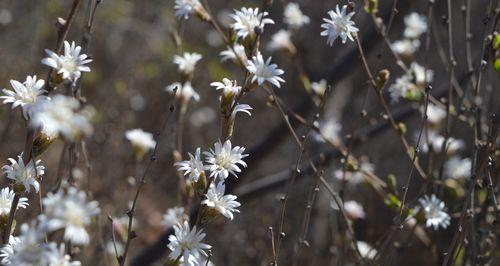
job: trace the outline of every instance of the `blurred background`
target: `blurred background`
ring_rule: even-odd
[[[192,86],[200,95],[200,101],[189,103],[183,137],[184,158],[198,146],[207,151],[219,137],[218,91],[208,85],[225,77],[243,82],[242,72],[230,62],[221,63],[218,54],[226,48],[217,33],[206,23],[192,17],[180,25],[174,14],[174,0],[104,0],[97,9],[88,55],[92,56],[91,71],[82,76],[82,95],[97,111],[94,136],[85,140],[89,155],[90,170],[80,154],[75,173],[81,188],[89,188],[94,199],[100,202],[102,213],[92,228],[93,242],[77,256],[84,265],[116,265],[116,258],[109,248],[110,228],[107,215],[118,218],[124,217],[136,187],[136,179],[144,170],[148,159],[136,164],[130,143],[123,136],[128,129],[140,128],[153,133],[157,132],[172,103],[172,95],[165,91],[166,86],[179,80],[178,67],[171,62],[178,50],[171,37],[172,30],[178,31],[182,41],[182,51],[202,53],[203,59],[198,63]],[[206,227],[207,242],[213,246],[211,261],[217,265],[267,265],[272,259],[269,226],[276,226],[286,182],[298,154],[298,150],[277,109],[268,103],[268,94],[262,89],[246,95],[242,101],[253,106],[252,116],[238,116],[232,144],[246,147],[249,153],[248,166],[238,179],[233,194],[242,194],[240,212],[231,223],[221,217]],[[341,123],[340,139],[344,140],[356,130],[351,153],[370,162],[377,176],[385,180],[392,173],[401,187],[412,166],[394,133],[385,124],[377,97],[369,87],[354,43],[326,45],[326,39],[320,35],[322,19],[339,1],[297,0],[302,10],[312,20],[292,36],[300,56],[300,63],[312,81],[327,80],[332,87],[321,120],[333,119]],[[45,78],[48,69],[39,62],[45,55],[44,49],[54,49],[57,37],[55,25],[57,17],[67,17],[72,0],[1,0],[0,5],[0,88],[10,88],[9,79],[24,80],[28,74]],[[313,204],[307,238],[308,246],[298,244],[304,214],[316,180],[311,172],[304,171],[295,182],[287,205],[284,230],[285,236],[280,255],[282,265],[325,265],[353,262],[348,255],[342,259],[336,235],[340,221],[338,212],[331,208],[331,196],[321,188]],[[173,163],[176,124],[173,113],[159,142],[157,161],[153,164],[138,203],[135,228],[138,237],[133,240],[128,260],[136,265],[145,265],[154,260],[155,265],[162,265],[168,253],[167,245],[144,257],[163,235],[162,217],[166,210],[178,204],[178,178]],[[286,82],[277,92],[287,106],[310,121],[317,110],[311,96],[302,89],[296,65],[287,54],[266,49],[272,34],[283,28],[283,2],[275,0],[268,12],[276,24],[266,26],[260,49],[284,70]],[[358,185],[343,188],[344,200],[355,200],[363,206],[366,217],[352,222],[357,239],[378,247],[393,225],[396,214],[369,185]],[[416,55],[416,61],[422,63],[426,60],[434,72],[433,93],[437,98],[445,97],[448,86],[447,62],[446,1],[436,1],[433,16],[433,33],[428,54],[422,47]],[[356,24],[360,29],[359,35],[372,70],[388,69],[392,74],[389,83],[402,74],[376,31],[371,17],[363,11],[362,1],[356,1]],[[24,144],[25,124],[18,109],[12,112],[9,105],[0,105],[0,160],[4,162],[20,153]],[[397,239],[406,245],[391,247],[389,265],[434,265],[440,260],[428,255],[435,251],[407,233]],[[457,63],[455,74],[459,84],[466,85],[464,14],[460,7],[466,1],[453,1],[453,40]],[[487,29],[486,13],[495,1],[474,0],[471,8],[472,56],[475,67],[479,63],[484,35]],[[68,175],[68,157],[61,155],[65,145],[60,141],[53,144],[41,158],[47,168],[42,189],[49,192],[56,184],[57,174]],[[311,140],[307,146],[308,154],[320,161],[325,177],[336,188],[341,188],[333,173],[342,168],[341,159],[328,144]],[[390,106],[399,121],[406,123],[408,140],[414,141],[421,119],[418,103],[403,100]],[[499,76],[489,66],[484,69],[482,91],[486,97],[483,102],[485,113],[499,113]],[[427,1],[399,1],[389,40],[401,40],[404,30],[403,17],[412,12],[427,15]],[[261,1],[210,0],[210,8],[224,26],[234,8],[261,6]],[[453,124],[452,137],[465,140],[464,156],[471,156],[473,129],[465,122],[457,120]],[[87,2],[83,0],[67,39],[82,43]],[[447,249],[457,221],[452,218],[452,225],[446,230],[435,234],[438,253]],[[378,16],[387,23],[393,1],[380,1]],[[413,199],[422,193],[420,180],[414,177],[408,197]],[[36,203],[18,219],[27,219],[36,215]],[[306,134],[306,129],[292,117],[292,122],[299,134]],[[30,201],[38,202],[37,195],[31,195]],[[458,207],[449,213],[461,211]],[[359,115],[365,109],[366,116]]]

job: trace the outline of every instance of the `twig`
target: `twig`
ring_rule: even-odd
[[[160,138],[163,133],[170,116],[169,114],[175,110],[172,106],[172,102],[168,105],[170,106],[169,110],[166,114],[162,123],[158,131],[155,135],[156,143],[147,165],[140,179],[132,204],[131,208],[127,212],[127,216],[129,217],[128,222],[127,237],[124,250],[123,255],[117,258],[120,265],[121,266],[125,265],[127,254],[130,246],[131,240],[136,237],[135,231],[132,231],[133,220],[135,213],[136,205],[141,191],[146,182],[146,178],[153,163],[157,159],[156,155],[158,148],[159,143],[161,139]]]

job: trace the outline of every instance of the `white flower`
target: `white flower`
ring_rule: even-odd
[[[433,227],[436,231],[439,227],[446,228],[450,223],[450,217],[444,210],[445,206],[444,202],[440,200],[433,194],[430,198],[426,195],[418,200],[423,210],[426,220],[426,227]]]
[[[67,79],[73,82],[80,78],[82,72],[90,72],[90,68],[84,65],[93,61],[91,58],[90,60],[86,54],[80,54],[81,50],[81,47],[76,45],[74,41],[71,44],[65,40],[64,45],[64,55],[59,55],[50,50],[46,49],[44,50],[50,57],[45,58],[40,62],[55,69],[59,75],[60,73],[63,79]]]
[[[266,81],[274,85],[280,89],[280,82],[286,82],[278,75],[283,75],[284,71],[280,69],[279,70],[277,65],[271,63],[271,56],[265,62],[260,51],[258,51],[256,56],[253,56],[252,61],[248,60],[246,68],[249,72],[253,74],[252,81],[253,82],[257,81],[258,84],[261,85]]]
[[[359,251],[361,256],[365,259],[367,259],[371,260],[375,258],[377,254],[377,250],[376,250],[367,243],[362,241],[357,241],[357,247]]]
[[[201,174],[204,173],[205,167],[201,159],[201,152],[200,148],[197,148],[194,157],[191,153],[187,153],[190,159],[188,160],[176,163],[173,165],[177,166],[179,171],[184,171],[184,176],[188,175],[188,178],[193,182],[197,182]]]
[[[81,262],[77,261],[73,261],[71,260],[71,256],[65,253],[65,245],[63,242],[58,248],[56,243],[52,242],[50,243],[49,243],[47,248],[48,248],[47,252],[44,254],[47,265],[48,266],[80,266]]]
[[[348,201],[344,203],[344,208],[347,215],[350,219],[354,220],[358,219],[362,219],[366,217],[366,215],[365,213],[362,205],[355,201]]]
[[[445,174],[447,178],[455,178],[453,179],[467,178],[470,176],[471,172],[471,167],[472,163],[470,158],[466,158],[462,159],[458,156],[454,156],[449,159],[446,162],[444,166]]]
[[[446,111],[442,109],[442,108],[434,104],[430,103],[429,103],[427,107],[427,117],[428,121],[434,124],[438,124],[440,121],[446,117]]]
[[[245,38],[249,35],[252,39],[255,35],[255,29],[258,28],[262,33],[266,24],[274,24],[273,20],[269,18],[265,18],[268,14],[267,12],[259,13],[259,8],[249,8],[243,7],[240,11],[234,10],[236,14],[230,14],[230,16],[234,21],[230,26],[237,34],[238,38]]]
[[[339,134],[340,134],[342,128],[341,124],[335,119],[333,118],[326,121],[324,121],[316,125],[321,133],[322,134],[315,134],[313,135],[315,140],[321,142],[325,142],[325,138],[330,141],[335,142],[339,140],[340,138]]]
[[[188,215],[185,213],[185,209],[182,207],[172,207],[174,208],[169,208],[163,216],[162,224],[166,227],[164,228],[169,228],[176,224],[181,224],[185,221],[188,221],[189,219]]]
[[[200,7],[201,3],[197,0],[175,0],[175,3],[174,7],[175,11],[175,15],[180,18],[188,19],[189,15],[195,13],[196,9]]]
[[[12,109],[21,106],[24,116],[27,120],[31,115],[32,109],[36,102],[41,99],[46,99],[47,97],[42,95],[46,92],[43,88],[45,81],[41,79],[37,80],[37,76],[27,76],[26,81],[22,83],[18,81],[14,80],[10,80],[11,85],[13,90],[2,89],[2,91],[6,96],[0,96],[0,99],[4,99],[3,104],[12,103]]]
[[[70,187],[66,189],[62,189],[55,194],[49,192],[43,200],[45,214],[40,217],[41,223],[43,228],[50,232],[64,228],[64,239],[75,245],[85,245],[89,243],[89,236],[85,228],[85,226],[89,225],[93,217],[100,213],[100,210],[96,201],[87,202],[85,192],[79,191],[74,187]]]
[[[432,70],[428,69],[427,70],[422,66],[417,63],[413,62],[410,67],[410,71],[412,74],[414,79],[417,84],[422,85],[426,83],[424,82],[430,83],[433,81],[433,77],[434,73]]]
[[[289,31],[281,29],[273,35],[271,41],[268,45],[269,50],[273,51],[280,50],[294,51],[296,49],[295,48],[291,40],[291,35]]]
[[[246,104],[237,104],[234,108],[231,114],[232,117],[234,118],[238,112],[242,112],[248,114],[250,117],[251,115],[250,110],[254,110],[253,109],[250,105]]]
[[[404,39],[402,40],[398,40],[391,44],[393,51],[397,54],[402,55],[400,54],[409,55],[414,54],[418,49],[420,46],[420,41],[415,39]]]
[[[14,249],[19,243],[20,245],[21,240],[19,237],[15,237],[11,235],[10,234],[9,240],[7,244],[0,248],[0,257],[2,258],[1,263],[5,265],[11,265],[11,260],[13,257],[14,253]]]
[[[243,45],[238,44],[234,44],[232,49],[228,47],[227,49],[221,52],[220,51],[221,61],[223,62],[228,60],[232,60],[238,63],[241,59],[244,64],[248,59],[246,55],[245,49]]]
[[[188,101],[192,98],[196,101],[200,101],[200,97],[199,94],[195,91],[191,85],[191,82],[187,81],[183,84],[179,83],[181,82],[176,82],[171,84],[165,88],[165,90],[173,94],[179,99],[186,101]]]
[[[331,19],[323,19],[326,23],[322,23],[321,27],[325,29],[321,34],[321,36],[328,36],[327,44],[332,46],[334,41],[340,36],[344,45],[348,37],[352,41],[354,41],[353,34],[357,33],[360,30],[354,26],[355,24],[351,19],[355,13],[353,11],[346,15],[347,9],[347,5],[343,6],[341,12],[340,10],[338,4],[336,7],[336,11],[330,10],[328,13]]]
[[[209,261],[207,257],[201,255],[197,255],[195,259],[196,259],[196,265],[207,266],[216,266],[210,261]],[[187,263],[184,263],[184,261],[182,257],[179,261],[179,266],[188,266],[191,264]]]
[[[322,96],[325,94],[327,87],[327,82],[325,79],[321,79],[321,80],[317,82],[313,82],[311,83],[311,87],[312,91],[318,95]]]
[[[39,190],[39,184],[37,180],[37,176],[40,177],[44,174],[45,167],[40,164],[42,160],[37,160],[34,165],[31,159],[28,164],[25,164],[22,157],[22,154],[18,156],[18,161],[11,158],[7,159],[10,161],[11,165],[5,165],[1,168],[8,179],[12,179],[16,184],[22,184],[29,194],[31,187],[33,187],[37,193]]]
[[[391,85],[388,89],[391,97],[392,102],[398,102],[401,97],[402,97],[409,91],[412,84],[411,80],[412,80],[411,76],[407,75],[404,75],[398,78],[397,78],[395,83]]]
[[[36,105],[30,125],[33,127],[40,127],[50,135],[55,135],[60,134],[68,141],[74,141],[82,136],[90,136],[93,132],[93,128],[89,120],[93,113],[92,108],[89,107],[79,110],[81,104],[74,98],[57,94],[51,100],[41,101]]]
[[[134,129],[126,131],[125,133],[125,137],[132,143],[133,147],[140,150],[144,153],[150,150],[150,149],[154,149],[156,145],[156,142],[153,137],[153,134],[146,132],[141,129],[137,128],[139,129]]]
[[[4,187],[0,192],[0,216],[7,216],[9,215],[12,204],[14,197],[14,191],[9,188],[10,187]],[[17,209],[21,208],[25,208],[29,205],[28,203],[28,199],[25,197],[20,197],[19,202],[17,206]]]
[[[225,185],[220,180],[216,186],[212,183],[209,189],[206,194],[206,199],[201,202],[211,208],[213,208],[226,217],[232,221],[234,217],[232,213],[239,212],[236,208],[242,205],[237,201],[236,202],[237,196],[229,194],[224,195],[225,191]]]
[[[197,230],[195,225],[191,230],[188,222],[185,220],[183,224],[179,223],[174,226],[175,235],[169,236],[169,241],[168,248],[172,251],[169,256],[170,258],[175,260],[179,258],[182,258],[185,265],[194,266],[199,264],[198,259],[200,255],[207,256],[206,250],[211,249],[211,246],[207,244],[201,242],[204,238],[206,234],[201,231],[203,230]]]
[[[414,12],[410,14],[406,16],[405,15],[404,22],[406,27],[404,32],[404,36],[407,38],[412,38],[416,39],[420,37],[421,35],[427,31],[427,27],[426,17],[418,14],[419,13]]]
[[[310,18],[308,16],[304,15],[302,11],[300,9],[298,4],[296,3],[288,3],[284,11],[284,21],[289,27],[297,29],[310,22]]]
[[[192,53],[184,52],[182,56],[178,55],[175,55],[174,58],[173,63],[177,64],[180,72],[184,74],[189,75],[193,73],[197,62],[202,59],[202,55],[201,55],[197,53]]]
[[[46,251],[45,246],[40,243],[43,243],[42,236],[42,232],[37,228],[28,226],[28,224],[22,224],[20,228],[21,235],[17,237],[10,236],[9,243],[0,249],[0,257],[2,257],[2,264],[6,265],[21,266],[32,266],[45,265],[45,260],[44,256]]]
[[[248,156],[248,154],[243,154],[245,148],[237,146],[233,148],[230,140],[226,140],[223,145],[219,140],[214,145],[214,150],[210,149],[210,152],[204,152],[205,156],[206,154],[207,169],[211,172],[210,177],[214,176],[218,177],[222,180],[226,179],[230,174],[236,176],[236,173],[241,172],[240,166],[246,167],[247,165],[242,159]]]
[[[215,89],[218,90],[222,89],[223,95],[228,96],[234,95],[238,95],[239,94],[241,90],[241,86],[237,86],[237,82],[235,80],[233,81],[230,80],[224,77],[222,82],[213,82],[209,85],[217,88]]]

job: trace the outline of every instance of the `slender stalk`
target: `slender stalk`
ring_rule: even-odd
[[[10,210],[8,219],[7,224],[3,232],[2,239],[3,239],[2,244],[8,244],[12,227],[12,226],[17,208],[20,198],[20,194],[16,192],[14,196]]]

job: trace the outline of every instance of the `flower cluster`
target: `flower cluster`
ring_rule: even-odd
[[[82,264],[78,261],[72,260],[71,255],[66,254],[65,243],[59,244],[52,242],[46,243],[43,239],[44,233],[40,228],[35,225],[21,224],[21,233],[18,237],[10,236],[8,244],[3,246],[0,250],[1,263],[4,265],[30,265],[51,266],[56,265],[79,266]]]
[[[85,226],[89,225],[91,218],[100,212],[96,201],[87,202],[85,192],[79,191],[73,187],[65,187],[55,194],[49,193],[43,200],[45,211],[37,217],[36,221],[30,224],[25,224],[21,225],[20,236],[10,236],[8,244],[0,248],[0,254],[2,264],[7,265],[71,265],[76,266],[81,264],[77,261],[72,261],[70,256],[66,254],[64,243],[59,245],[55,242],[46,242],[43,235],[60,229],[64,229],[64,240],[69,242],[73,245],[87,245],[89,242],[89,236],[86,231]],[[8,188],[4,188],[1,193],[0,197],[4,206],[12,204],[12,199],[14,195]],[[17,207],[24,208],[28,205],[26,198],[21,198],[20,203]]]
[[[248,156],[248,154],[244,154],[245,148],[237,146],[233,148],[230,140],[226,140],[223,144],[218,140],[214,145],[214,149],[210,149],[208,152],[204,152],[206,165],[204,165],[201,156],[201,151],[199,147],[196,150],[195,156],[189,153],[190,160],[183,161],[175,164],[179,170],[184,172],[183,174],[188,176],[191,182],[197,182],[199,177],[205,174],[205,170],[210,172],[210,177],[218,178],[219,180],[223,181],[231,175],[237,176],[237,173],[241,172],[241,166],[246,168],[247,164],[242,159]]]
[[[47,82],[34,76],[28,76],[24,82],[10,80],[12,90],[3,89],[3,104],[12,104],[12,109],[20,107],[29,132],[26,145],[32,149],[18,155],[17,159],[9,158],[8,163],[2,167],[3,174],[11,183],[0,190],[0,213],[1,227],[7,244],[0,248],[1,265],[65,265],[76,266],[82,264],[78,261],[74,261],[66,252],[65,244],[53,242],[54,237],[47,237],[48,234],[60,229],[64,229],[64,241],[76,246],[89,244],[89,236],[85,227],[89,225],[92,218],[100,212],[97,201],[86,202],[86,193],[64,183],[57,191],[40,198],[44,205],[42,213],[29,223],[22,224],[18,235],[14,236],[17,223],[14,210],[26,209],[29,205],[28,198],[22,195],[32,192],[41,192],[41,182],[45,172],[45,167],[37,157],[59,136],[72,144],[93,133],[93,127],[90,121],[95,110],[89,106],[82,106],[82,100],[60,94],[50,95],[59,85],[64,84],[75,96],[78,89],[77,82],[81,77],[82,72],[90,72],[87,64],[93,61],[87,55],[81,53],[82,48],[73,42],[63,41],[63,54],[46,49],[48,57],[40,61],[51,68],[51,75]]]

